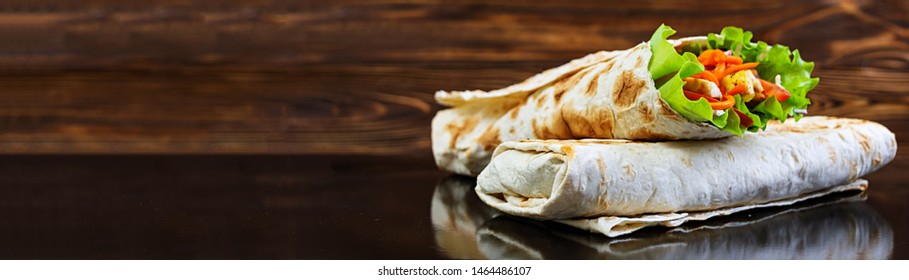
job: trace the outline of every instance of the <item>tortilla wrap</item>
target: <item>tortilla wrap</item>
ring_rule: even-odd
[[[888,163],[894,158],[897,146],[894,135],[882,125],[862,120],[825,117],[805,117],[798,122],[772,123],[765,132],[710,141],[685,141],[650,143],[619,140],[530,140],[504,143],[497,148],[489,165],[478,177],[477,193],[484,202],[506,213],[543,220],[561,220],[570,225],[612,236],[622,235],[650,225],[676,226],[690,220],[700,220],[745,210],[762,205],[787,205],[804,199],[847,189],[864,189],[867,185],[858,179]]]
[[[594,236],[556,224],[508,216],[496,217],[485,223],[477,232],[477,243],[484,256],[494,259],[656,259],[669,260],[792,259],[889,259],[892,254],[894,242],[893,229],[880,214],[864,202],[864,193],[846,193],[803,202],[792,206],[750,211],[694,225],[649,232],[641,232],[616,238]]]
[[[644,42],[630,49],[620,51],[598,52],[536,75],[518,84],[494,91],[439,91],[434,95],[438,103],[454,107],[438,112],[432,122],[432,149],[437,164],[440,168],[459,174],[475,176],[486,166],[494,149],[502,142],[525,139],[579,139],[584,138],[650,140],[715,139],[732,135],[709,124],[693,122],[674,111],[660,96],[648,68],[652,54],[648,43]],[[668,41],[678,48],[691,44],[706,44],[708,38],[701,36]]]

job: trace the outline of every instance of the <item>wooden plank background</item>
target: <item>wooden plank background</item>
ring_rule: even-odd
[[[867,118],[888,125],[902,143],[909,137],[909,1],[811,1],[768,0],[752,1],[476,1],[273,1],[247,0],[215,1],[9,0],[0,2],[0,154],[72,153],[307,154],[365,154],[380,155],[429,154],[430,117],[441,107],[433,103],[434,90],[493,89],[515,83],[543,70],[598,50],[624,49],[646,40],[660,23],[668,23],[685,36],[717,32],[725,25],[735,25],[753,31],[758,39],[800,49],[804,58],[814,61],[821,83],[811,94],[810,114]],[[898,158],[909,156],[909,145],[901,143]]]

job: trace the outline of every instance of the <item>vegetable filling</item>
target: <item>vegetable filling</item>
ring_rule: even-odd
[[[725,27],[720,34],[709,34],[706,45],[693,44],[676,48],[666,39],[676,32],[663,24],[654,34],[649,43],[653,54],[648,68],[663,98],[671,108],[692,121],[708,123],[736,135],[743,135],[744,131],[755,132],[765,128],[768,121],[773,120],[785,121],[787,117],[801,118],[810,102],[805,95],[818,84],[818,78],[809,77],[814,65],[801,59],[797,50],[789,52],[789,48],[781,45],[770,46],[764,42],[751,42],[752,34],[735,27]]]

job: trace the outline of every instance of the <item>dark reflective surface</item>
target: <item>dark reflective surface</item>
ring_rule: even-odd
[[[498,217],[487,222],[477,233],[477,243],[487,257],[498,259],[714,259],[887,259],[891,255],[893,243],[892,229],[875,211],[862,201],[835,203],[831,205],[802,205],[811,209],[792,209],[782,213],[755,213],[730,217],[704,225],[687,226],[667,232],[654,232],[611,239],[553,225],[511,217]]]
[[[431,214],[435,235],[436,242],[447,257],[458,259],[487,259],[485,255],[478,246],[476,233],[485,222],[495,217],[503,214],[482,202],[474,191],[476,179],[458,175],[454,175],[442,180],[436,188],[432,199]]]
[[[907,258],[909,192],[901,184],[902,169],[890,167],[867,177],[870,183],[866,201],[838,201],[834,199],[798,207],[757,212],[686,227],[686,231],[647,230],[627,238],[611,239],[556,224],[536,222],[505,216],[481,203],[472,190],[476,179],[450,176],[437,170],[428,154],[417,156],[137,156],[3,156],[0,161],[0,259],[444,259],[529,258],[584,259],[767,258],[771,259],[830,258],[850,259]]]
[[[503,215],[483,204],[474,196],[450,203],[447,211],[433,207],[433,218],[449,216],[449,220],[435,219],[437,241],[446,253],[452,258],[493,259],[886,259],[891,257],[894,243],[893,230],[886,220],[865,202],[865,193],[850,192],[804,202],[788,207],[778,207],[748,211],[738,214],[697,223],[689,223],[673,229],[653,228],[618,238],[612,238],[590,233],[552,222],[543,222]],[[468,179],[453,177],[440,184],[436,193],[473,193]],[[467,254],[459,248],[477,248],[477,252],[471,251]],[[457,231],[457,241],[446,237]],[[438,199],[434,199],[434,204],[446,204]]]
[[[300,156],[0,156],[0,259],[422,259],[443,258],[435,248],[428,210],[434,187],[443,174],[436,171],[430,157]]]

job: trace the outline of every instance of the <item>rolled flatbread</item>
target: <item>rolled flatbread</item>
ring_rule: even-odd
[[[645,42],[627,50],[595,53],[533,76],[521,83],[493,91],[438,91],[435,96],[438,103],[454,107],[438,112],[432,121],[432,149],[437,165],[441,168],[458,174],[476,176],[486,166],[493,150],[502,142],[524,139],[570,139],[591,138],[664,140],[687,139],[714,139],[732,135],[707,124],[691,122],[671,109],[661,98],[647,67],[651,56],[650,46]],[[693,37],[672,41],[677,46],[706,42],[706,37]]]
[[[751,41],[752,34],[735,27],[727,27],[719,34],[668,40],[675,31],[664,25],[657,29],[650,41],[641,43],[627,50],[598,52],[541,73],[521,83],[491,92],[477,91],[437,92],[435,96],[438,103],[454,107],[438,112],[432,123],[432,147],[437,166],[455,173],[474,176],[485,167],[494,148],[502,142],[526,139],[620,139],[653,141],[715,139],[764,129],[769,120],[784,120],[788,117],[798,118],[807,113],[808,100],[806,94],[817,85],[819,79],[810,77],[814,64],[801,59],[798,50],[790,51],[788,47]]]
[[[503,143],[497,148],[489,165],[478,177],[477,193],[484,202],[508,214],[544,220],[559,220],[570,225],[612,236],[626,234],[651,225],[675,226],[690,220],[701,220],[761,206],[784,205],[833,192],[851,189],[863,189],[867,185],[860,177],[881,167],[894,159],[897,146],[894,134],[880,124],[862,120],[825,117],[807,117],[798,122],[773,123],[763,132],[709,141],[641,142],[617,140],[529,140]]]

